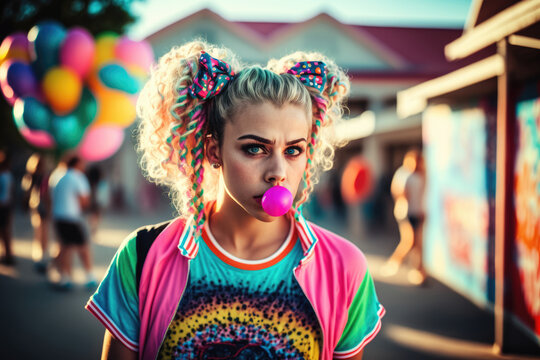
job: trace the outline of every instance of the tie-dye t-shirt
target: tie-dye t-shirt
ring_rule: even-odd
[[[318,359],[322,344],[321,331],[316,314],[295,278],[293,271],[304,254],[293,226],[286,240],[277,252],[268,258],[257,261],[249,261],[238,259],[221,248],[205,226],[202,243],[196,258],[191,261],[188,282],[175,316],[169,327],[157,359]]]

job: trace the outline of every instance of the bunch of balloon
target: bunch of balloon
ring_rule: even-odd
[[[86,160],[97,161],[111,157],[120,147],[124,138],[124,130],[136,119],[135,108],[136,97],[147,75],[154,58],[152,47],[145,41],[137,41],[109,32],[98,35],[95,39],[87,30],[79,27],[67,29],[52,20],[35,25],[27,34],[15,33],[5,38],[0,46],[0,84],[3,95],[13,107],[13,115],[16,126],[23,138],[35,148],[55,151],[59,154],[75,150]]]

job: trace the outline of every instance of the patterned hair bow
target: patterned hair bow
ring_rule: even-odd
[[[199,69],[193,80],[193,84],[188,87],[188,91],[192,98],[197,98],[201,100],[206,100],[220,93],[228,83],[235,75],[229,64],[214,58],[202,50],[199,60]]]
[[[324,88],[326,81],[326,63],[319,61],[306,61],[302,62],[299,62],[294,66],[286,72],[294,75],[306,86],[312,87],[316,89],[320,92],[322,92]]]

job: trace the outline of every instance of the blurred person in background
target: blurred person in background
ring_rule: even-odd
[[[63,177],[67,170],[67,165],[66,163],[69,159],[71,155],[69,155],[65,158],[62,158],[58,163],[56,167],[54,168],[49,177],[49,181],[48,183],[50,191],[55,187],[59,180]]]
[[[60,279],[56,287],[62,290],[69,290],[72,286],[72,259],[74,250],[78,253],[86,274],[86,280],[85,287],[94,288],[97,284],[92,268],[92,259],[83,211],[90,204],[90,189],[88,181],[84,173],[86,163],[79,157],[75,155],[66,160],[67,170],[52,189],[52,211],[55,229],[60,243],[60,250],[56,259],[56,265],[60,274]]]
[[[389,276],[396,274],[406,257],[410,255],[412,268],[408,274],[408,280],[412,283],[418,285],[423,284],[426,278],[426,273],[423,266],[422,255],[422,243],[423,225],[425,216],[424,207],[425,175],[425,171],[424,162],[422,154],[419,150],[414,149],[407,152],[404,157],[403,164],[396,171],[393,177],[391,185],[391,193],[394,199],[395,204],[394,209],[394,215],[398,224],[400,238],[400,242],[381,270],[382,275]]]
[[[15,265],[15,260],[12,249],[12,232],[13,210],[13,178],[10,167],[10,154],[5,150],[0,150],[0,235],[4,249],[4,254],[0,260],[0,264],[11,266]]]
[[[21,183],[22,190],[24,191],[25,203],[30,212],[32,226],[34,230],[34,239],[32,245],[32,256],[35,266],[36,271],[40,273],[45,273],[50,258],[49,251],[49,227],[51,207],[49,187],[48,183],[49,179],[48,163],[45,156],[34,152],[28,159],[26,165],[26,172]]]
[[[104,192],[108,192],[108,187],[103,177],[101,168],[96,163],[88,168],[86,175],[88,179],[90,187],[90,204],[88,208],[90,231],[92,235],[96,234],[102,214],[103,208],[106,204],[104,198],[105,197]]]

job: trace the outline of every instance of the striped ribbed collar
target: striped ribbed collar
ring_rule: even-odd
[[[315,246],[318,240],[309,223],[306,221],[301,212],[291,209],[292,214],[291,218],[294,219],[297,232],[299,235],[304,255],[304,256],[301,260],[301,265],[311,259],[313,255]],[[199,248],[199,241],[202,241],[200,235],[196,240],[194,234],[195,226],[191,217],[186,223],[179,239],[178,248],[181,252],[182,255],[192,259],[196,256]],[[207,209],[212,207],[208,206]]]

